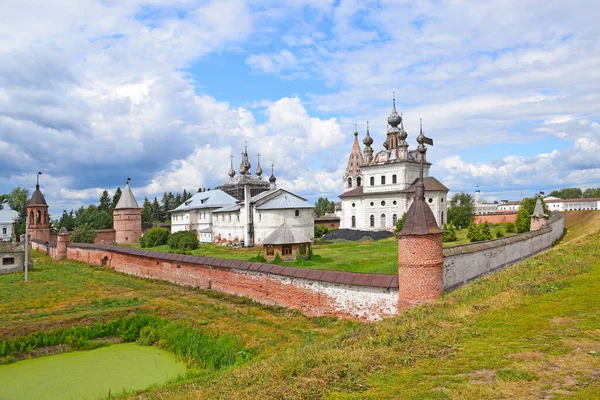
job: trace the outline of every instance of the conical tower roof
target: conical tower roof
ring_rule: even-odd
[[[39,188],[39,185],[36,185],[36,189],[32,195],[31,199],[28,201],[27,206],[48,206],[45,199],[44,195],[42,193]]]
[[[355,130],[354,135],[354,140],[348,162],[345,177],[352,176],[357,176],[360,172],[360,167],[364,162],[363,156],[361,150],[360,145],[358,141],[358,131]]]
[[[128,183],[127,183],[117,204],[115,209],[140,209],[140,208],[132,192]]]

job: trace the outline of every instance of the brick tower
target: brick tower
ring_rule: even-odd
[[[538,195],[533,213],[530,217],[530,231],[540,230],[543,226],[547,225],[548,215],[544,213],[543,206],[540,198]]]
[[[433,212],[425,201],[423,175],[423,163],[426,151],[424,143],[433,144],[432,140],[425,137],[422,130],[417,140],[419,144],[417,149],[421,155],[421,165],[420,180],[417,184],[414,200],[407,213],[402,230],[398,234],[399,301],[397,310],[400,312],[424,302],[430,301],[441,296],[443,292],[443,255],[442,232],[437,225]]]
[[[48,206],[44,196],[40,190],[39,181],[39,175],[42,173],[38,173],[37,179],[36,188],[31,198],[28,202],[26,208],[28,216],[28,229],[30,237],[33,239],[41,240],[45,242],[50,241],[50,232],[49,225]]]
[[[141,210],[129,186],[129,179],[128,179],[124,190],[113,212],[113,226],[115,230],[116,236],[115,240],[117,244],[125,244],[138,243],[140,239],[142,231],[142,223]]]

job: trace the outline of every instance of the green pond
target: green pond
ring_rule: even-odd
[[[177,361],[172,353],[155,347],[139,346],[133,343],[126,343],[109,346],[89,351],[79,351],[20,361],[12,364],[0,366],[0,400],[35,399],[94,399],[105,398],[109,393],[116,394],[124,390],[142,390],[153,384],[163,383],[170,379],[186,372],[185,364]]]

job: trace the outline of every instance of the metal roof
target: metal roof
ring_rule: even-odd
[[[4,224],[9,223],[13,223],[16,218],[18,217],[18,213],[15,211],[11,209],[3,209],[1,210],[0,211],[0,223]]]
[[[425,187],[425,191],[449,191],[449,189],[434,177],[431,176],[423,178]],[[405,192],[414,192],[419,179],[417,178]]]
[[[236,211],[240,210],[241,206],[238,204],[232,204],[212,211],[213,213],[228,212]]]
[[[39,184],[38,186],[37,184],[36,189],[32,195],[31,199],[28,201],[27,206],[47,206],[47,204],[44,196],[39,189]]]
[[[256,209],[259,210],[290,209],[309,208],[314,208],[314,206],[310,204],[305,200],[294,195],[290,193],[284,191],[273,198],[268,200],[264,203],[257,206]]]
[[[138,209],[140,208],[130,188],[128,183],[127,183],[117,204],[115,209]]]
[[[212,228],[210,227],[206,228],[205,228],[199,231],[199,233],[212,233]]]
[[[209,191],[199,192],[170,212],[183,211],[195,209],[219,208],[235,204],[237,200],[233,197],[219,189]]]
[[[263,240],[262,243],[264,245],[271,245],[292,244],[309,243],[311,240],[301,233],[291,229],[285,222],[284,223]]]

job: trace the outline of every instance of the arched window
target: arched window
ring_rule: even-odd
[[[358,187],[361,186],[361,177],[357,177],[356,187],[357,185]]]
[[[348,179],[348,187],[352,187],[352,179],[350,176]]]
[[[441,218],[440,225],[443,225],[445,223],[444,218],[444,213],[442,210],[441,214]]]
[[[392,225],[395,227],[397,223],[397,214],[393,214],[392,221]]]
[[[34,222],[34,213],[32,210],[30,213],[29,220],[29,224],[33,224]]]
[[[300,215],[300,211],[299,210],[295,210],[295,217],[299,217]]]
[[[36,213],[36,224],[41,224],[41,212],[38,210]]]
[[[48,220],[47,211],[44,211],[44,216],[43,220],[45,224],[48,224]]]
[[[386,218],[385,214],[381,214],[380,221],[380,227],[381,229],[385,229],[386,227]]]
[[[373,227],[375,226],[375,219],[374,215],[371,215],[370,218],[370,226]]]
[[[352,228],[356,228],[356,216],[352,216],[351,221]]]

